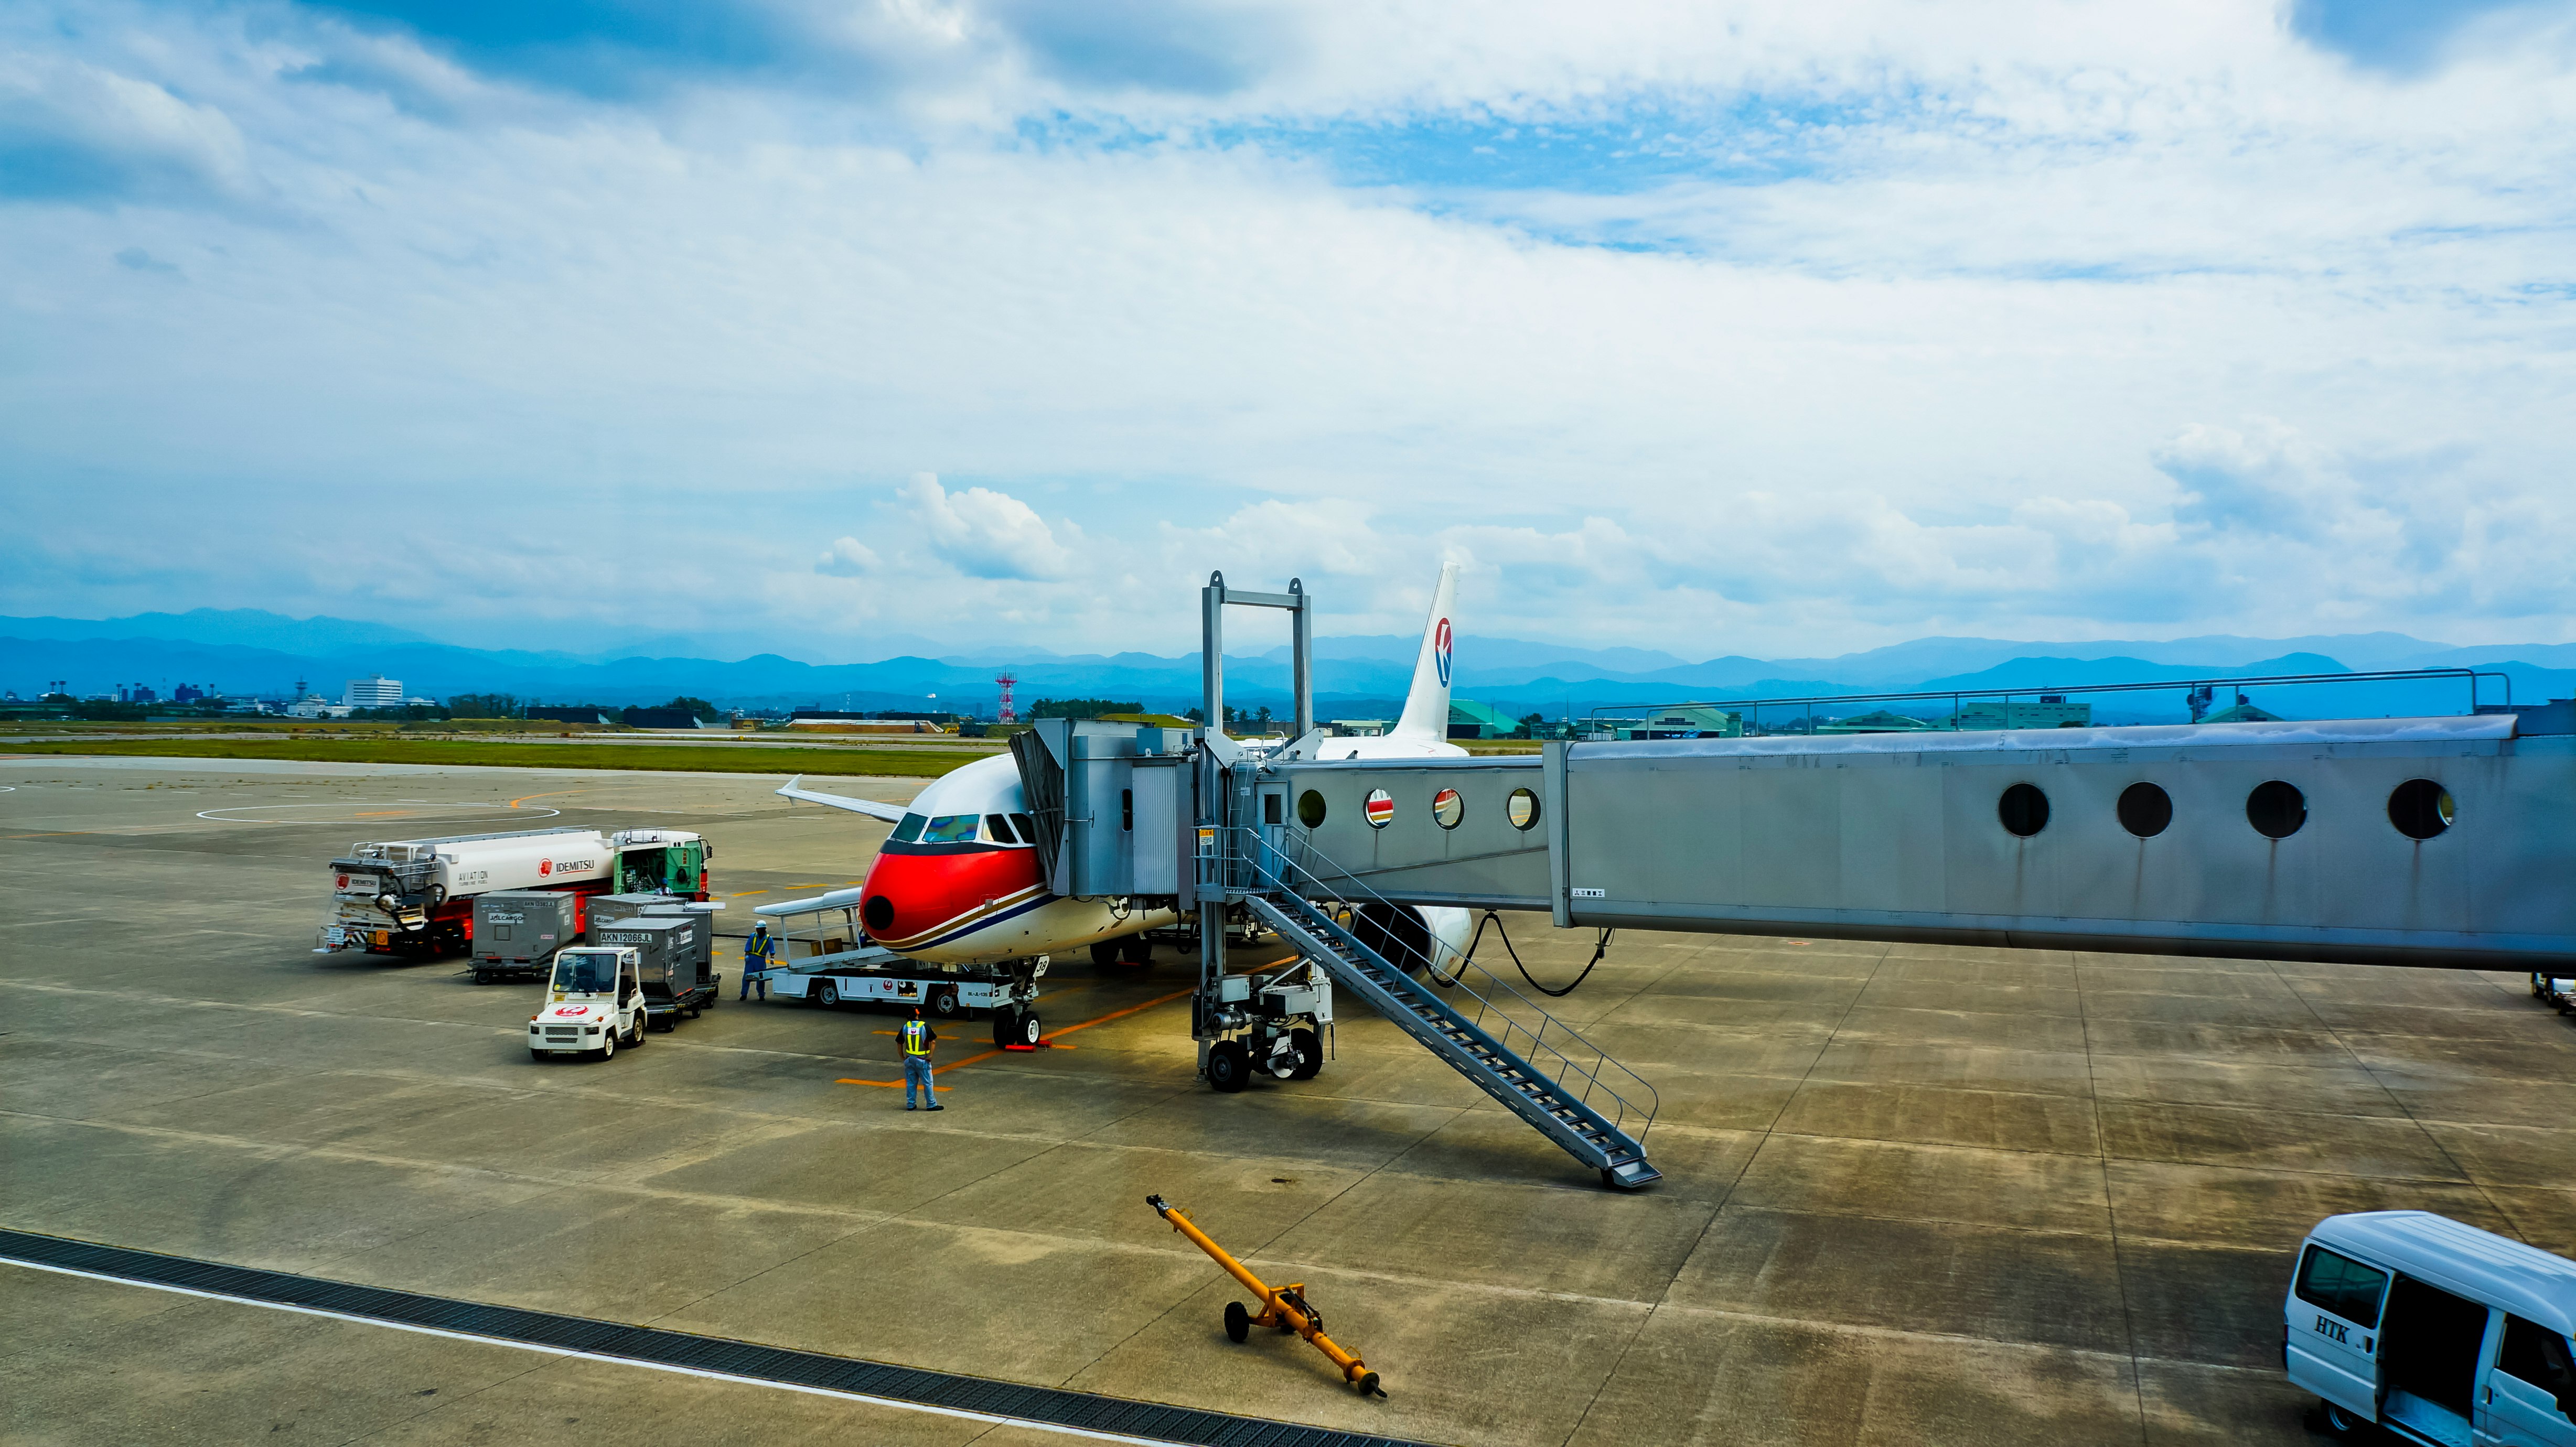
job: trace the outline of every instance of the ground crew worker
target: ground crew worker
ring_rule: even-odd
[[[768,974],[777,956],[777,942],[769,935],[766,922],[757,922],[745,943],[741,986],[738,1000],[748,999],[756,986],[762,1001],[766,1000]]]
[[[935,1111],[945,1109],[936,1101],[931,1055],[938,1037],[916,1006],[899,1033],[904,1059],[906,1110],[921,1108]],[[916,1088],[923,1102],[918,1108],[915,1103]]]

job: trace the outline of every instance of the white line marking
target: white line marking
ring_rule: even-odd
[[[553,1347],[502,1338],[426,1327],[89,1272],[0,1256],[7,1264],[79,1278],[458,1340],[513,1348],[558,1357],[634,1367],[725,1382],[783,1390],[995,1425],[1010,1425],[1089,1440],[1149,1447],[1188,1447],[1171,1439],[1149,1438],[1093,1431],[1037,1420],[729,1374],[643,1360]]]

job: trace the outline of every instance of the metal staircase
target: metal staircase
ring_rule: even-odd
[[[1450,975],[1431,959],[1406,960],[1473,1008],[1461,1009],[1359,938],[1309,893],[1347,894],[1347,882],[1334,892],[1257,839],[1246,839],[1243,902],[1280,937],[1470,1080],[1618,1189],[1636,1189],[1660,1178],[1641,1145],[1658,1105],[1651,1085],[1489,972],[1471,962],[1449,961]],[[1387,947],[1400,955],[1416,953],[1398,940]]]

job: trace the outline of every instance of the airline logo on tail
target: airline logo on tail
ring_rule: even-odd
[[[1444,688],[1451,684],[1452,665],[1452,629],[1450,620],[1444,617],[1437,621],[1434,631],[1434,658],[1439,682]]]

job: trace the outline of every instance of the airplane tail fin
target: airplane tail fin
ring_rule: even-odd
[[[1454,603],[1457,563],[1444,562],[1419,651],[1411,687],[1401,717],[1391,731],[1392,735],[1443,740],[1447,739],[1451,693],[1453,632],[1451,618]]]

